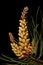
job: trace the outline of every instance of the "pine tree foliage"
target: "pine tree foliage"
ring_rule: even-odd
[[[40,7],[38,7],[36,15],[36,25],[34,19],[31,15],[32,22],[31,20],[32,27],[31,25],[32,29],[31,27],[32,31],[30,29],[30,33],[32,37],[32,40],[30,44],[30,41],[29,34],[27,26],[27,23],[25,15],[27,14],[28,7],[26,7],[28,6],[24,7],[21,17],[22,18],[18,21],[20,22],[18,34],[19,38],[19,40],[18,45],[14,38],[11,32],[9,34],[10,39],[11,43],[12,50],[16,55],[17,56],[19,57],[17,58],[12,58],[7,56],[3,54],[1,54],[0,59],[1,60],[5,61],[4,62],[3,65],[43,65],[43,58],[42,60],[43,52],[43,20],[42,13],[40,9]],[[40,33],[39,35],[38,28],[39,24],[37,24],[37,20],[38,16],[37,18],[38,14],[39,10],[40,11],[41,17],[42,18],[41,27]],[[40,48],[41,49],[38,48],[39,46]],[[38,52],[39,50],[39,54]],[[26,8],[27,8],[27,9],[26,10]],[[30,28],[30,27],[29,26],[29,28]],[[32,44],[32,45],[31,46],[31,44]],[[20,51],[19,52],[19,50],[20,50]]]

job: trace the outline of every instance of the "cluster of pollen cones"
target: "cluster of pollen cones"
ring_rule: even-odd
[[[9,32],[9,35],[11,43],[12,51],[15,53],[16,57],[17,55],[19,59],[24,58],[28,56],[33,53],[34,44],[30,45],[31,43],[30,42],[29,33],[27,27],[27,22],[25,18],[26,13],[27,15],[28,7],[26,7],[28,6],[24,7],[21,17],[19,21],[19,30],[18,31],[19,39],[18,43],[16,43],[14,38],[11,32]]]

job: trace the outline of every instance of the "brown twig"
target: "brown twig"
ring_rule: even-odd
[[[37,62],[43,63],[43,60],[30,56],[31,59]]]

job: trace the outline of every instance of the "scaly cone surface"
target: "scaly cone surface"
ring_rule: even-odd
[[[17,43],[15,41],[13,36],[11,32],[9,34],[10,39],[11,43],[12,50],[16,55],[17,57],[18,55],[19,59],[24,58],[30,55],[31,54],[32,54],[33,47],[30,45],[30,38],[28,38],[29,34],[28,35],[27,22],[25,18],[26,13],[27,14],[28,9],[27,5],[26,7],[24,7],[21,17],[22,18],[18,21],[20,22],[19,25],[20,23],[19,28],[18,34],[19,36],[19,41],[17,46]]]
[[[20,56],[20,52],[22,51],[20,51],[18,46],[17,43],[16,43],[14,38],[11,32],[9,32],[9,35],[11,43],[12,51],[17,55],[15,56]]]
[[[18,36],[19,34],[19,44],[22,46],[27,46],[28,42],[29,44],[30,39],[28,39],[28,30],[26,24],[26,20],[24,18],[23,20],[19,20],[20,22],[19,31]]]

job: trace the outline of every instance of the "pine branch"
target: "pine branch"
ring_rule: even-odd
[[[12,60],[8,60],[4,58],[0,57],[0,59],[4,60],[6,62],[13,64],[24,64],[22,65],[27,64],[25,65],[29,64],[33,65],[32,64],[34,65],[35,63],[39,64],[37,63],[43,64],[43,61],[39,59],[35,58],[31,56],[28,58],[20,60],[22,61]],[[1,56],[6,56],[4,55],[3,55]]]
[[[14,62],[14,63],[17,62],[18,64],[21,64],[24,65],[24,64],[27,64],[28,65],[30,64],[30,65],[36,65],[37,64],[38,65],[38,63],[41,63],[42,64],[43,63],[43,60],[40,59],[41,56],[43,55],[43,37],[42,37],[42,32],[43,32],[43,25],[42,25],[42,27],[41,27],[42,29],[41,29],[40,37],[37,28],[38,28],[38,24],[37,24],[37,15],[38,15],[39,9],[40,7],[38,8],[38,10],[37,10],[37,14],[36,14],[36,25],[35,26],[34,20],[32,16],[32,23],[33,25],[32,26],[34,27],[32,29],[33,30],[33,35],[32,35],[33,37],[32,37],[32,42],[30,43],[30,38],[28,37],[29,36],[28,28],[27,28],[27,21],[26,21],[26,17],[25,16],[27,14],[28,8],[27,6],[26,7],[24,7],[20,20],[19,20],[19,23],[20,25],[19,25],[19,31],[18,31],[18,35],[19,35],[19,42],[18,42],[18,45],[17,42],[15,40],[11,32],[9,33],[10,41],[11,41],[11,47],[12,47],[12,50],[16,54],[16,56],[18,56],[19,59],[19,61],[11,61]],[[37,52],[38,52],[38,45],[40,40],[40,50],[39,51],[40,51],[40,53],[38,57],[36,57],[37,56]],[[35,57],[32,56],[33,53],[35,53]],[[25,57],[28,57],[28,60],[27,59],[25,59]],[[42,19],[42,24],[43,24],[43,19]],[[24,58],[24,60],[22,61],[23,58]],[[32,43],[32,45],[30,45]],[[8,59],[8,57],[7,58]],[[9,62],[11,62],[9,61]],[[5,56],[6,57],[6,56]],[[21,60],[21,61],[20,60]],[[19,62],[20,61],[20,62]]]

